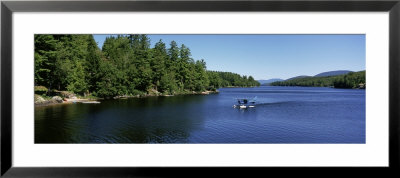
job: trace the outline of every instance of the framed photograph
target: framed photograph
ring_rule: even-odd
[[[400,98],[397,72],[400,68],[399,50],[400,12],[399,1],[283,1],[37,1],[1,1],[1,174],[10,177],[37,176],[117,177],[140,176],[172,176],[195,171],[208,176],[211,171],[236,173],[291,172],[282,169],[294,170],[303,175],[318,168],[340,175],[335,169],[346,170],[356,174],[374,171],[394,173],[399,168],[398,105]]]

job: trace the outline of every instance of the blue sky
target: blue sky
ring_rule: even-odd
[[[356,71],[365,70],[365,35],[149,35],[152,47],[161,39],[169,47],[169,43],[174,39],[179,45],[184,44],[191,49],[192,57],[196,60],[204,59],[206,61],[208,70],[224,71],[237,73],[242,75],[253,76],[256,80],[265,79],[278,78],[285,79],[301,75],[315,75],[322,72],[337,70],[347,70]],[[100,48],[108,35],[93,35]]]

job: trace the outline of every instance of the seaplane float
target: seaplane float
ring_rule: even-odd
[[[256,101],[257,97],[253,97],[255,98],[236,98],[238,104],[233,105],[233,108],[245,109],[248,108],[254,108],[255,106]]]

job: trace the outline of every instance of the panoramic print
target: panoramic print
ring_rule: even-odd
[[[340,143],[363,144],[366,140],[366,104],[365,35],[361,34],[342,35],[312,34],[302,35],[264,34],[78,34],[35,34],[34,39],[34,110],[34,138],[36,144],[48,143],[96,143],[171,144],[175,143],[196,144],[202,143],[215,144],[245,143],[276,144],[286,143],[301,144],[305,143],[332,144]]]

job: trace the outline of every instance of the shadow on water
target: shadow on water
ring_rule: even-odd
[[[157,97],[137,98],[114,100],[105,100],[98,104],[85,104],[79,103],[35,108],[35,143],[181,143],[186,143],[191,131],[200,128],[204,119],[200,112],[195,112],[201,109],[201,104],[206,96],[176,96],[172,97]]]

